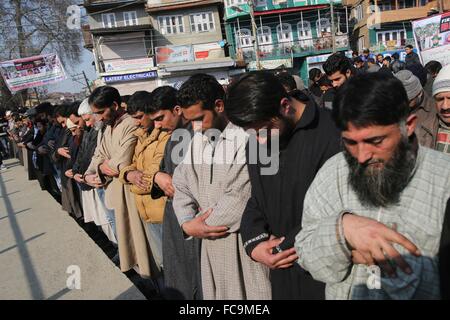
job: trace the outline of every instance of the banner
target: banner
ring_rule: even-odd
[[[195,58],[196,61],[210,59],[218,59],[225,56],[223,50],[218,43],[214,42],[215,43],[210,43],[193,45]]]
[[[67,79],[62,65],[57,55],[58,54],[48,54],[7,61],[0,63],[0,72],[4,79],[9,89],[13,93],[25,89],[52,84]]]
[[[273,60],[261,60],[260,63],[262,68],[264,69],[271,70],[279,68],[292,68],[292,60],[290,59],[277,59]],[[257,70],[257,66],[255,61],[250,61],[248,65],[248,69],[251,70]]]
[[[121,60],[116,60],[104,61],[105,67],[105,72],[124,71],[134,70],[138,71],[144,69],[150,69],[154,67],[153,59],[151,58],[143,58],[139,59]]]
[[[193,47],[190,45],[184,45],[182,46],[172,46],[156,47],[156,58],[157,64],[166,64],[182,62],[193,62],[194,60]]]
[[[422,59],[423,64],[433,60],[439,61],[443,66],[450,63],[450,12],[439,14],[431,17],[415,21],[412,22],[413,31],[415,42]]]

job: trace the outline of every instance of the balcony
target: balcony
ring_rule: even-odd
[[[331,36],[324,36],[324,37],[305,39],[295,41],[279,43],[267,45],[259,45],[259,56],[261,60],[283,59],[295,57],[301,57],[330,53],[333,49]],[[243,48],[238,48],[234,58],[239,61],[244,61],[247,63],[256,60],[253,47],[241,47]],[[335,36],[336,50],[342,51],[349,48],[349,40],[347,34],[337,35]]]

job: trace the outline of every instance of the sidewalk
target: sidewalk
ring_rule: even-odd
[[[133,284],[108,258],[104,253],[66,212],[62,211],[58,203],[46,192],[41,190],[37,181],[27,181],[25,169],[15,160],[9,160],[4,162],[10,169],[0,172],[0,299],[30,299],[34,300],[47,299],[51,300],[56,299],[70,300],[81,299],[146,299]],[[80,284],[81,289],[69,290],[67,284],[68,278],[70,283]],[[79,270],[80,278],[76,277]]]

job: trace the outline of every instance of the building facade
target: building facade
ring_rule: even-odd
[[[343,4],[347,6],[351,9],[351,18],[353,22],[353,33],[351,39],[351,43],[352,49],[361,52],[364,48],[368,48],[374,52],[402,52],[405,45],[409,44],[414,45],[413,35],[411,21],[427,17],[432,14],[438,13],[440,10],[445,11],[450,10],[450,0],[347,0],[343,0]]]
[[[227,56],[225,49],[224,31],[222,19],[223,13],[223,5],[221,0],[147,0],[147,11],[154,29],[153,41],[155,49],[155,63],[158,68],[159,80],[160,85],[171,85],[177,87],[194,73],[203,72],[213,75],[223,84],[227,84],[230,71],[234,69],[235,62]]]
[[[99,79],[96,83],[111,85],[117,88],[122,95],[131,94],[139,90],[153,91],[158,85],[158,75],[153,56],[154,52],[152,26],[150,18],[145,10],[146,0],[139,1],[127,0],[85,0],[84,5],[88,14],[89,28],[84,26],[83,31],[90,33],[91,41],[89,41],[89,36],[84,36],[86,48],[92,50],[96,69]]]
[[[349,11],[342,5],[341,0],[330,1],[326,0],[225,0],[225,25],[230,54],[239,63],[243,61],[249,70],[260,69],[276,69],[283,68],[290,69],[291,73],[300,75],[305,82],[308,77],[308,70],[314,67],[319,67],[333,51],[346,51],[349,47],[348,34],[349,28],[348,23]],[[257,45],[255,50],[253,29],[256,29],[257,39]],[[254,20],[256,26],[252,29],[252,4]],[[256,53],[259,57],[260,65],[256,63]]]

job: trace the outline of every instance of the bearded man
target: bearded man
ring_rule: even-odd
[[[392,77],[377,73],[351,78],[336,97],[333,112],[334,121],[342,131],[342,139],[345,150],[327,161],[316,176],[305,197],[302,228],[296,238],[295,248],[299,258],[298,263],[316,279],[326,283],[326,298],[331,299],[437,299],[449,297],[449,286],[450,178],[450,158],[445,154],[420,146],[414,133],[417,120],[416,114],[409,115],[408,97],[400,81]]]

